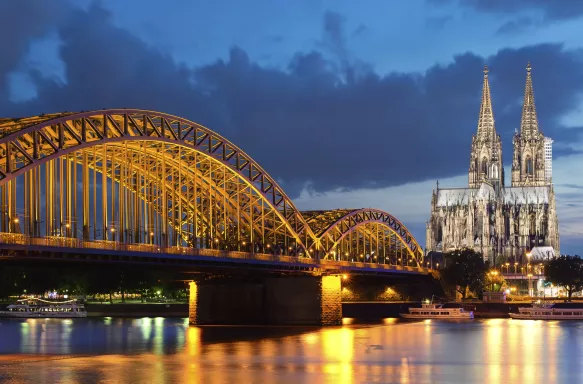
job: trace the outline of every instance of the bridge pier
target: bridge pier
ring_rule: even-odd
[[[341,285],[340,276],[297,276],[265,277],[253,280],[244,280],[233,278],[224,278],[190,283],[189,316],[190,323],[195,325],[214,324],[230,324],[234,325],[249,324],[304,325],[336,325],[342,323]]]

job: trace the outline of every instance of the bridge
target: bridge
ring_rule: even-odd
[[[342,273],[378,274],[429,274],[429,270],[423,267],[423,250],[404,225],[389,213],[374,209],[347,209],[301,212],[271,176],[249,156],[231,142],[209,129],[186,119],[158,112],[128,109],[113,109],[76,113],[69,112],[22,118],[0,118],[0,248],[5,258],[69,259],[106,262],[111,261],[176,264],[212,268],[262,269],[304,273],[304,278],[317,278],[321,293],[325,286],[339,288]],[[196,301],[201,290],[194,281],[191,285],[191,297]]]

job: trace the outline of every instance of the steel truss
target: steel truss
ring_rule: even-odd
[[[36,237],[50,237],[156,245],[160,247],[185,247],[305,257],[330,258],[343,261],[388,263],[419,266],[423,256],[421,249],[403,225],[388,213],[376,210],[339,210],[317,214],[307,214],[309,223],[273,179],[244,152],[224,138],[205,127],[178,117],[152,111],[118,109],[76,113],[55,114],[19,119],[0,119],[0,232]]]
[[[340,209],[322,212],[304,212],[309,224],[319,240],[321,257],[338,261],[367,262],[406,266],[420,266],[423,261],[423,251],[417,242],[402,223],[390,214],[381,210],[371,209],[345,210]]]

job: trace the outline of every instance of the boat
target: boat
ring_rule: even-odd
[[[542,302],[534,302],[531,307],[518,307],[519,313],[509,313],[509,315],[512,319],[533,320],[583,320],[583,307],[556,307],[554,303]]]
[[[53,301],[36,298],[28,298],[17,300],[17,303],[8,305],[6,310],[0,311],[0,317],[25,318],[83,318],[87,317],[87,312],[83,304],[78,304],[75,299],[62,302]]]
[[[467,311],[463,308],[459,307],[451,308],[444,308],[442,304],[437,304],[432,302],[430,303],[422,303],[422,307],[409,308],[409,313],[400,314],[400,316],[406,319],[473,319],[474,317],[473,311]]]

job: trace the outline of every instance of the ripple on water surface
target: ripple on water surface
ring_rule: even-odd
[[[583,322],[567,322],[521,321],[506,319],[460,322],[442,322],[430,321],[408,322],[386,319],[379,324],[360,325],[347,319],[342,327],[191,327],[186,319],[143,318],[138,319],[0,319],[0,382],[31,383],[78,383],[82,382],[125,383],[269,383],[329,382],[337,383],[386,382],[416,383],[583,382]]]

